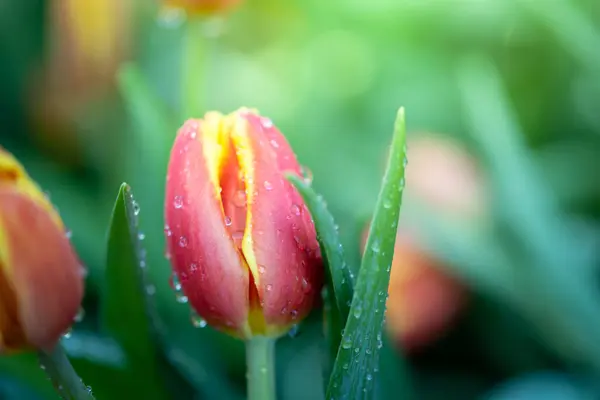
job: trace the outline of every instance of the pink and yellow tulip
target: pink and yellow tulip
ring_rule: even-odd
[[[173,146],[168,170],[165,209],[167,249],[173,268],[192,307],[212,326],[239,338],[248,339],[255,335],[279,336],[307,315],[320,294],[323,272],[322,260],[312,219],[299,193],[284,177],[285,172],[301,175],[301,167],[287,141],[271,121],[250,110],[241,109],[229,115],[209,113],[202,119],[187,121],[180,130]]]

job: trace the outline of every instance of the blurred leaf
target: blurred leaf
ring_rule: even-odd
[[[141,235],[138,230],[138,220],[139,206],[133,198],[128,185],[124,183],[120,187],[109,227],[105,284],[100,304],[102,325],[119,343],[125,352],[127,363],[136,374],[146,378],[139,390],[149,398],[169,398],[157,364],[159,351],[154,343],[151,328],[150,310],[146,298],[147,289],[144,281],[143,270],[146,266],[145,255],[141,243]]]
[[[39,365],[39,361],[34,353],[26,353],[10,356],[4,356],[0,357],[0,377],[11,379],[11,381],[21,384],[41,395],[46,399],[56,399],[56,393],[47,378],[45,374]],[[8,397],[8,399],[23,399],[28,397]],[[2,391],[0,389],[0,398],[4,399]]]
[[[203,110],[204,97],[204,80],[207,79],[207,67],[206,65],[209,60],[207,56],[207,48],[209,45],[204,31],[207,21],[200,18],[189,18],[185,25],[183,56],[183,69],[181,87],[181,92],[183,96],[182,103],[182,119],[192,118],[196,118],[200,116]]]
[[[379,353],[383,345],[382,336],[385,308],[400,209],[404,187],[404,175],[406,159],[406,134],[404,109],[400,108],[395,125],[394,134],[386,171],[376,207],[355,289],[349,317],[344,330],[343,336],[327,391],[327,399],[369,399],[374,397],[374,375],[379,367]],[[407,390],[405,387],[396,397],[402,398]]]
[[[494,196],[500,207],[501,216],[524,247],[515,254],[524,254],[519,262],[526,268],[518,269],[522,310],[535,320],[540,332],[561,354],[578,362],[585,362],[600,372],[600,321],[597,317],[600,301],[596,285],[590,278],[591,267],[585,264],[588,254],[572,233],[565,217],[558,208],[557,200],[545,185],[528,154],[520,128],[496,69],[485,59],[477,56],[463,59],[457,74],[466,116],[471,128],[470,132],[480,145],[497,187]]]
[[[326,302],[329,303],[327,313],[326,337],[333,352],[332,357],[334,359],[341,340],[341,330],[348,316],[352,299],[354,284],[354,276],[345,260],[343,248],[338,236],[338,230],[332,215],[328,211],[324,200],[303,180],[296,175],[288,174],[287,179],[291,181],[303,197],[313,217],[320,247],[326,268],[326,279],[329,290]]]
[[[600,392],[598,384],[591,379],[571,376],[564,374],[552,372],[544,372],[521,376],[502,384],[490,393],[482,397],[482,399],[489,400],[591,400],[599,398]]]

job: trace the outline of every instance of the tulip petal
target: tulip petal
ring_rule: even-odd
[[[301,176],[301,169],[287,141],[269,120],[242,108],[236,115],[231,135],[237,152],[239,164],[245,180],[248,210],[243,247],[243,253],[254,278],[267,326],[267,334],[274,334],[287,328],[308,314],[321,287],[322,277],[321,258],[312,219],[299,193],[284,176],[284,172],[291,172]]]
[[[2,307],[15,307],[19,312],[8,312],[9,318],[21,326],[28,344],[42,348],[51,348],[63,332],[71,325],[80,305],[83,295],[83,281],[80,264],[65,234],[62,226],[57,226],[52,215],[42,206],[28,196],[12,188],[3,187],[0,191],[1,266],[0,274],[4,277],[0,281],[3,293],[2,302],[8,299],[9,304]],[[6,294],[5,286],[13,290],[14,302]],[[11,346],[4,336],[4,345]],[[19,321],[14,321],[15,316]]]
[[[180,130],[172,149],[168,171],[165,210],[167,245],[173,267],[178,275],[184,291],[194,309],[213,326],[242,337],[249,335],[247,323],[249,296],[248,291],[249,283],[248,268],[235,246],[226,226],[224,211],[221,204],[219,176],[223,162],[228,154],[229,146],[220,115],[209,113],[204,121],[188,120]]]

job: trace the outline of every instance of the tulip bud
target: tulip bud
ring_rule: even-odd
[[[247,339],[254,335],[279,336],[307,315],[320,293],[323,270],[322,261],[311,216],[298,192],[284,177],[285,171],[301,175],[301,168],[287,141],[270,120],[245,108],[226,116],[216,113],[208,113],[203,120],[188,120],[179,131],[172,150],[168,169],[165,208],[167,250],[176,276],[193,309],[212,326],[237,337]]]
[[[65,229],[56,211],[14,157],[0,148],[0,354],[29,348],[51,349],[72,323],[78,311],[83,295],[83,282],[80,264],[65,234]]]
[[[164,3],[167,8],[179,8],[186,11],[188,14],[195,15],[206,15],[226,11],[232,8],[241,2],[240,0],[165,0]]]

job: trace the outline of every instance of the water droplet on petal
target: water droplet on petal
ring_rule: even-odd
[[[376,240],[372,243],[371,248],[371,250],[375,253],[379,253],[380,251],[380,245],[378,241]]]
[[[290,210],[291,211],[293,215],[299,216],[301,215],[301,211],[300,207],[296,204],[292,204]]]
[[[272,292],[273,286],[274,285],[269,284],[267,284],[266,287],[266,291],[270,292],[271,290]]]
[[[167,237],[170,237],[172,234],[172,232],[169,226],[170,225],[165,225],[164,228],[164,232]]]
[[[302,283],[302,288],[304,293],[310,293],[311,289],[311,285],[310,284],[306,278],[302,278],[301,285]]]
[[[264,274],[266,269],[264,265],[258,265],[257,269],[258,269],[259,274]]]
[[[293,320],[295,320],[298,316],[298,311],[296,310],[292,310],[290,313]]]
[[[352,345],[352,343],[350,339],[344,339],[343,343],[342,344],[342,348],[345,349],[350,349]]]
[[[144,240],[145,238],[145,234],[141,232],[139,232],[138,235],[138,239],[140,240]]]
[[[273,189],[273,187],[271,183],[272,182],[266,181],[265,180],[263,185],[266,190],[269,191]]]
[[[233,198],[233,204],[237,207],[245,207],[246,205],[246,194],[244,190],[238,190],[235,194]]]
[[[186,237],[185,236],[181,236],[178,243],[180,247],[184,248],[187,247],[188,241]]]
[[[62,334],[62,338],[67,339],[71,338],[72,334],[72,330],[70,327],[67,331]]]
[[[279,144],[278,143],[275,139],[271,139],[270,142],[271,146],[276,149],[279,148]]]
[[[273,123],[269,118],[263,117],[261,119],[261,123],[264,128],[269,129],[273,127]]]
[[[232,222],[231,218],[229,216],[225,216],[224,221],[226,226],[231,226]]]
[[[183,197],[178,195],[174,197],[174,199],[173,204],[176,209],[181,209],[183,206]]]

